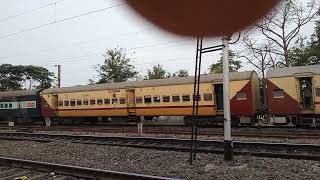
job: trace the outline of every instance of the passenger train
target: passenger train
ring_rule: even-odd
[[[92,122],[136,122],[140,120],[149,120],[161,116],[176,116],[183,117],[185,123],[189,125],[192,114],[193,86],[194,77],[177,77],[168,79],[146,80],[131,82],[124,82],[90,85],[34,90],[26,90],[0,93],[0,121],[14,121],[18,123],[32,122],[36,120],[50,119],[57,122],[84,120]],[[320,64],[311,66],[289,67],[277,69],[271,69],[267,71],[266,82],[267,82],[266,91],[261,91],[258,74],[254,71],[236,72],[230,72],[230,100],[232,121],[232,125],[245,125],[274,126],[281,125],[304,126],[320,126]],[[201,75],[200,86],[199,111],[199,123],[210,124],[217,124],[223,122],[223,99],[222,74]],[[268,105],[263,108],[261,101],[265,97]],[[306,89],[310,89],[311,97],[306,97]]]

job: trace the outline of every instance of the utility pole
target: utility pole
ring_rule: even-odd
[[[55,65],[55,68],[56,66],[58,70],[57,73],[57,85],[60,89],[61,85],[61,65]]]
[[[229,86],[229,37],[226,36],[222,38],[222,42],[223,46],[222,48],[223,66],[223,87],[224,117],[224,160],[227,161],[232,161],[233,159],[233,141],[231,137],[231,122],[230,107]]]

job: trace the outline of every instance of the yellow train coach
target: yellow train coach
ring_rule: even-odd
[[[308,66],[288,67],[276,69],[271,69],[267,71],[268,99],[269,114],[271,115],[273,119],[276,124],[285,124],[292,123],[295,125],[309,125],[320,126],[320,65],[312,65]]]
[[[41,94],[43,104],[42,111],[43,117],[55,117],[60,119],[77,118],[96,118],[100,119],[122,117],[139,117],[176,116],[192,116],[193,85],[194,77],[175,77],[177,78],[150,80],[146,80],[131,82],[124,82],[103,84],[79,86],[46,89]],[[254,117],[259,105],[259,81],[256,72],[251,71],[245,72],[236,72],[230,73],[230,86],[231,112],[232,116],[241,118],[246,121],[250,121],[251,117]],[[223,103],[222,74],[201,75],[199,110],[199,115],[205,117],[213,117],[223,114]]]

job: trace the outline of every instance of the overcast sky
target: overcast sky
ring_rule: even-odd
[[[63,19],[72,17],[96,10],[122,4],[124,3],[119,0],[0,0],[0,63],[21,64],[30,64],[43,66],[56,73],[55,64],[62,64],[62,86],[66,86],[87,84],[89,78],[93,78],[95,74],[95,65],[103,63],[104,59],[103,55],[106,49],[115,48],[115,47],[128,49],[127,54],[133,58],[136,69],[141,75],[145,75],[148,69],[157,64],[162,64],[167,71],[174,72],[179,69],[187,69],[191,75],[193,73],[195,54],[195,39],[188,39],[175,36],[159,30],[137,16],[129,9],[127,5],[122,5],[99,12],[60,22]],[[203,72],[208,72],[208,66],[217,61],[220,57],[220,52],[205,54],[202,67]],[[215,39],[205,39],[205,45],[216,45],[220,43],[220,38]],[[308,26],[303,29],[303,34],[310,34],[314,31],[312,26]],[[242,70],[250,69],[251,67],[246,65]],[[27,29],[38,27],[31,30]]]

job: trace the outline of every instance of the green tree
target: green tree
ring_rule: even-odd
[[[148,69],[147,76],[144,77],[144,79],[159,79],[170,78],[171,76],[171,74],[164,69],[162,65],[158,64],[158,65],[152,67],[154,68],[150,69],[152,70]]]
[[[241,63],[242,62],[235,59],[236,58],[236,54],[231,50],[229,50],[229,65],[230,63],[229,70],[231,72],[233,72],[238,70],[242,67]],[[209,69],[210,73],[222,73],[223,69],[223,66],[222,57],[221,57],[218,62],[211,65],[210,65]]]
[[[52,85],[54,74],[47,69],[42,67],[30,65],[26,66],[16,66],[20,69],[21,69],[23,81],[28,84],[28,89],[36,88],[37,89],[46,88],[50,88]]]
[[[298,46],[291,49],[290,50],[289,57],[291,62],[293,66],[299,66],[310,65],[319,64],[320,62],[320,22],[319,20],[316,24],[315,32],[313,34],[310,41],[306,43],[304,43],[304,39],[300,39],[300,41],[298,41]]]
[[[318,0],[283,0],[279,2],[279,6],[269,13],[269,15],[264,17],[253,26],[248,31],[250,35],[250,40],[256,44],[258,49],[268,46],[271,44],[273,45],[267,49],[267,53],[271,53],[277,60],[277,67],[285,66],[288,67],[293,65],[290,61],[290,56],[289,52],[295,41],[297,41],[299,37],[301,29],[307,24],[313,21],[316,16],[319,9],[319,5]],[[255,56],[260,56],[260,51]]]
[[[187,77],[188,75],[188,71],[184,69],[180,69],[182,70],[178,70],[177,72],[173,73],[172,77]]]
[[[0,91],[4,91],[17,90],[21,89],[22,85],[21,86],[21,81],[23,80],[21,75],[21,71],[18,70],[18,68],[10,64],[3,64],[1,65],[0,66]]]
[[[23,89],[24,85],[26,85],[25,89],[49,88],[51,85],[54,79],[53,77],[53,73],[51,72],[47,69],[42,67],[30,65],[26,66],[20,65],[15,66],[10,64],[3,64],[1,65],[0,66],[0,91],[5,91],[18,90]]]
[[[113,48],[115,49],[110,49],[106,51],[105,57],[105,61],[103,65],[98,64],[96,69],[99,74],[100,78],[97,83],[99,84],[104,83],[118,82],[122,82],[126,81],[131,78],[133,78],[138,75],[138,73],[135,69],[133,65],[131,64],[131,60],[122,49],[121,49]]]

